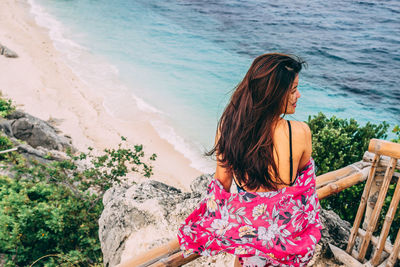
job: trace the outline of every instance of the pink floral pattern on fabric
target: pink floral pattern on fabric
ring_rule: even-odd
[[[294,185],[276,191],[264,192],[256,192],[230,193],[224,190],[219,181],[214,179],[208,186],[207,196],[202,200],[198,206],[187,218],[179,229],[178,238],[185,257],[194,253],[206,256],[215,255],[221,252],[226,252],[242,257],[260,256],[254,260],[263,259],[266,264],[274,266],[306,266],[312,257],[317,243],[321,238],[320,229],[322,228],[319,217],[320,206],[316,192],[316,183],[313,158],[311,158],[305,168],[298,173]]]

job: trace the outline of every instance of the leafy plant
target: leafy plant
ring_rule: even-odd
[[[145,177],[149,178],[153,174],[152,167],[143,161],[144,153],[142,145],[135,145],[133,150],[125,147],[120,143],[117,149],[105,149],[101,155],[93,155],[93,149],[89,147],[87,153],[81,153],[78,156],[74,156],[69,153],[69,158],[59,162],[54,162],[46,166],[46,172],[51,181],[63,184],[71,189],[77,197],[83,200],[96,194],[95,198],[90,200],[92,205],[101,200],[106,190],[116,183],[120,183],[125,180],[125,177],[128,172],[139,172]],[[153,162],[156,158],[156,154],[152,154],[148,159]],[[122,136],[122,142],[126,142],[126,138]]]
[[[313,151],[312,155],[315,161],[317,168],[317,175],[338,169],[349,165],[362,159],[364,152],[368,149],[368,145],[371,138],[378,138],[385,139],[387,136],[386,132],[389,126],[386,122],[378,125],[368,123],[364,126],[361,126],[353,119],[348,120],[335,117],[328,118],[323,113],[319,113],[317,116],[309,117],[307,122],[312,132]],[[360,183],[342,191],[342,192],[327,198],[321,201],[321,206],[326,209],[330,209],[336,212],[342,219],[353,222],[365,183]]]
[[[16,152],[12,152],[10,157],[3,159],[1,163],[19,162],[11,167],[15,177],[0,176],[0,254],[5,255],[6,266],[24,266],[34,263],[39,266],[96,266],[102,263],[102,257],[98,235],[98,219],[103,209],[101,199],[106,190],[116,183],[121,183],[129,172],[138,172],[147,177],[152,176],[152,166],[145,163],[142,145],[136,145],[133,150],[126,146],[126,139],[122,137],[122,143],[118,145],[117,149],[105,149],[101,155],[95,155],[90,148],[88,153],[82,153],[77,156],[69,154],[68,158],[62,161],[45,164],[20,159],[21,155]],[[153,161],[157,157],[154,153],[148,160]]]
[[[12,148],[13,146],[13,144],[9,138],[0,132],[0,151],[6,150]],[[5,154],[0,154],[0,160],[6,159],[8,156],[8,154],[4,153]]]
[[[394,129],[393,127],[392,134],[393,132],[396,136],[395,138],[391,139],[391,141],[396,143],[400,143],[400,127],[399,125],[395,125]]]
[[[308,124],[312,132],[313,153],[312,155],[318,168],[317,175],[338,169],[353,163],[362,159],[363,154],[367,150],[370,139],[375,138],[386,139],[389,125],[388,123],[384,122],[378,125],[372,124],[368,122],[365,126],[360,126],[355,119],[343,119],[332,116],[331,118],[327,118],[323,113],[319,113],[318,115],[308,118],[307,124]]]
[[[15,107],[10,99],[5,99],[2,97],[0,92],[0,115],[1,117],[5,117],[12,113],[14,110],[15,112]]]
[[[354,119],[347,120],[334,117],[328,118],[320,112],[318,115],[308,119],[308,124],[313,134],[312,140],[313,144],[313,157],[317,166],[317,175],[338,169],[353,163],[362,159],[363,154],[368,148],[369,141],[373,138],[386,139],[389,125],[385,122],[378,125],[368,123],[364,126],[360,126]],[[322,207],[326,209],[330,209],[337,213],[341,218],[352,223],[356,215],[365,183],[365,182],[346,189],[339,193],[325,199],[320,202]],[[383,214],[388,210],[396,184],[391,184],[388,191],[381,214],[381,217],[378,222],[377,230],[380,231],[384,220]],[[390,237],[394,242],[400,223],[400,214],[396,212],[390,232]],[[397,138],[390,141],[395,142],[400,142],[400,130],[398,124],[393,130]]]
[[[41,265],[45,262],[50,266],[58,266],[69,262],[75,265],[87,266],[96,262],[101,262],[102,255],[98,238],[98,226],[97,221],[103,207],[101,201],[89,211],[90,204],[75,197],[69,188],[52,183],[48,183],[39,179],[24,179],[18,180],[2,176],[0,180],[0,253],[6,255],[6,266],[27,266],[44,255],[55,254],[60,256],[56,258],[43,258]]]

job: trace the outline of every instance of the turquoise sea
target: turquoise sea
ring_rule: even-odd
[[[204,150],[211,148],[214,138],[217,121],[234,87],[242,78],[256,55],[268,52],[281,52],[299,55],[308,62],[308,69],[301,72],[299,88],[302,95],[298,103],[296,114],[289,119],[302,120],[321,111],[327,114],[345,118],[353,117],[362,124],[370,121],[376,123],[386,121],[392,125],[400,123],[400,89],[397,81],[400,71],[400,1],[350,1],[346,0],[316,1],[285,0],[281,1],[242,0],[185,0],[165,1],[141,0],[28,0],[32,7],[31,11],[39,24],[48,28],[57,49],[61,51],[75,72],[85,81],[103,88],[109,94],[104,103],[108,111],[123,120],[130,115],[123,112],[126,105],[135,105],[149,115],[151,122],[162,138],[166,139],[190,159],[199,170],[205,167],[196,160]],[[123,105],[117,95],[122,91],[129,92],[133,98]]]

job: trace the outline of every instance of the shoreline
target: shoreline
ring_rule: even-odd
[[[49,30],[40,26],[36,23],[27,1],[19,1],[5,0],[0,2],[0,42],[17,53],[19,57],[14,59],[0,56],[0,71],[2,75],[0,82],[0,89],[5,97],[9,98],[20,108],[27,112],[44,120],[52,119],[58,122],[57,128],[72,138],[74,146],[81,151],[85,151],[89,145],[98,151],[117,146],[123,136],[127,138],[129,145],[143,144],[146,155],[157,154],[157,159],[153,164],[153,170],[154,174],[151,178],[177,187],[184,190],[189,190],[189,186],[192,180],[203,173],[190,166],[191,161],[175,149],[173,145],[160,137],[148,119],[150,115],[140,110],[134,101],[125,112],[129,112],[129,120],[122,120],[111,115],[106,109],[104,101],[108,96],[99,90],[93,85],[81,80],[66,63],[61,52],[56,49],[49,35]]]

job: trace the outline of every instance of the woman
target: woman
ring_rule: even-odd
[[[207,196],[187,219],[180,229],[178,236],[182,249],[188,254],[214,255],[222,251],[238,255],[235,266],[305,266],[311,258],[320,237],[319,205],[315,187],[314,163],[311,157],[311,133],[309,127],[303,122],[287,121],[282,117],[286,114],[294,114],[299,96],[298,86],[298,75],[304,62],[296,57],[277,53],[262,55],[256,58],[242,81],[237,87],[219,122],[215,145],[209,155],[216,154],[217,160],[215,180],[210,183]],[[236,183],[239,193],[230,193],[232,182]]]

